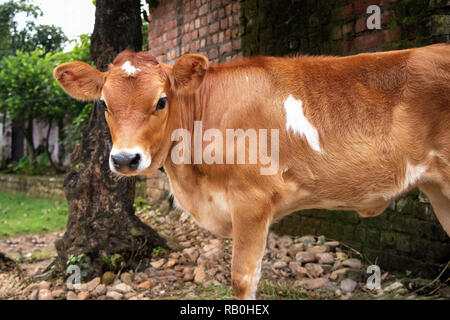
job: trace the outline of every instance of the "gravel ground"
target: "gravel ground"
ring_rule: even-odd
[[[144,207],[137,211],[138,216],[161,234],[168,239],[174,251],[155,250],[148,262],[141,264],[137,270],[131,270],[117,274],[107,273],[88,282],[74,285],[73,289],[69,289],[64,278],[52,278],[45,281],[33,281],[33,276],[42,273],[51,262],[56,254],[53,242],[63,234],[59,232],[37,235],[28,235],[5,239],[0,239],[0,251],[17,261],[19,268],[0,268],[0,299],[22,299],[39,300],[58,299],[79,300],[96,299],[103,300],[188,299],[232,299],[233,295],[230,286],[231,240],[221,239],[198,227],[189,215],[176,211],[170,211],[166,214]],[[367,265],[360,254],[342,243],[328,239],[324,236],[305,235],[301,237],[279,236],[270,232],[268,239],[266,252],[262,264],[262,277],[259,287],[259,299],[450,299],[450,287],[444,283],[427,279],[419,279],[393,275],[385,272],[381,274],[381,289],[369,290],[366,285],[367,278],[371,275],[366,274]],[[160,207],[164,213],[169,205],[164,200]]]

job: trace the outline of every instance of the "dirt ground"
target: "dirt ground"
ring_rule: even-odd
[[[136,270],[104,275],[71,287],[65,277],[39,277],[53,261],[57,253],[53,244],[64,232],[57,232],[35,235],[23,235],[0,240],[0,251],[18,263],[13,267],[0,263],[0,299],[23,299],[42,300],[57,299],[80,300],[96,299],[133,300],[156,299],[232,299],[233,295],[230,286],[231,240],[221,239],[198,227],[187,214],[177,211],[159,210],[168,206],[164,202],[161,207],[153,210],[149,207],[139,208],[137,213],[140,218],[168,239],[174,250],[170,252],[156,248],[148,261],[143,261]],[[300,237],[278,236],[272,232],[268,239],[266,252],[262,265],[262,276],[258,290],[258,299],[399,299],[450,299],[450,287],[444,279],[421,279],[405,275],[393,274],[381,270],[381,288],[370,290],[367,286],[368,277],[366,260],[356,251],[342,243],[329,239],[325,236],[307,235]]]

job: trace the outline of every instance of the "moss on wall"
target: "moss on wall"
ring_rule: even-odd
[[[327,53],[331,54],[335,52],[331,39],[331,32],[333,25],[331,21],[332,12],[337,2],[332,6],[328,0],[310,0],[300,1],[282,0],[278,1],[262,0],[246,0],[241,3],[242,50],[244,55],[248,56],[255,55],[267,55],[280,56],[292,53],[319,54]]]
[[[450,6],[447,0],[399,0],[393,3],[393,8],[394,12],[391,18],[391,22],[389,26],[391,29],[400,28],[401,32],[401,39],[395,42],[395,46],[400,49],[405,48],[418,47],[440,42],[445,42],[449,40],[448,36],[450,33],[450,24],[447,22],[450,14]]]

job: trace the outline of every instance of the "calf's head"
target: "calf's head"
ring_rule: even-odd
[[[113,144],[109,159],[111,171],[125,175],[148,174],[152,171],[162,166],[167,157],[171,143],[171,131],[176,128],[179,112],[182,105],[178,103],[180,96],[193,94],[200,85],[208,67],[208,61],[204,56],[193,54],[185,55],[178,59],[172,67],[158,62],[153,56],[146,52],[134,53],[126,50],[118,55],[106,72],[101,72],[84,62],[71,62],[62,64],[54,69],[54,76],[65,91],[74,98],[81,100],[100,100],[104,107],[106,120],[110,130]]]

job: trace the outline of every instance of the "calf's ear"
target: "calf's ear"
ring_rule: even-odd
[[[184,94],[190,94],[195,92],[202,82],[205,74],[209,66],[209,61],[205,56],[197,54],[186,54],[179,58],[175,63],[172,68],[173,76],[172,74],[173,79],[172,84],[173,88],[177,93]]]
[[[89,64],[82,62],[70,62],[62,64],[55,68],[54,73],[54,77],[65,91],[71,96],[79,100],[98,100],[101,96],[101,92],[104,82],[106,73],[100,72]]]

